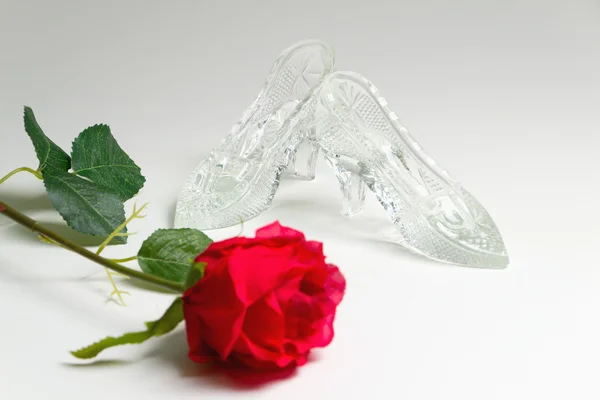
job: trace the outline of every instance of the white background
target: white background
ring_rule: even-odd
[[[329,260],[341,267],[348,281],[347,294],[339,309],[334,342],[291,376],[241,382],[187,360],[184,330],[142,345],[111,349],[90,365],[73,360],[67,352],[105,336],[141,328],[144,321],[158,317],[172,299],[168,294],[150,292],[130,281],[118,282],[131,293],[124,308],[106,299],[111,289],[102,269],[77,256],[39,242],[34,235],[2,218],[0,224],[0,399],[54,398],[117,399],[127,398],[294,399],[370,398],[375,399],[600,399],[598,376],[600,353],[600,296],[599,227],[600,3],[596,1],[270,1],[45,1],[0,0],[0,175],[20,166],[37,167],[34,151],[22,127],[22,105],[31,105],[46,133],[65,149],[85,126],[107,122],[122,146],[141,167],[148,180],[137,201],[150,203],[147,218],[130,225],[137,233],[126,246],[108,248],[106,256],[123,257],[135,254],[144,238],[157,228],[171,227],[176,196],[189,173],[240,117],[257,92],[278,52],[300,39],[320,38],[337,48],[337,69],[358,71],[372,80],[423,147],[487,207],[503,234],[512,262],[506,270],[480,270],[438,264],[412,255],[384,239],[392,227],[372,195],[364,214],[348,221],[339,215],[340,195],[331,171],[321,161],[315,182],[284,182],[271,210],[244,225],[245,235],[276,219],[324,243]],[[29,174],[17,175],[0,187],[0,198],[72,238],[45,197],[43,185]],[[237,228],[208,233],[216,240],[238,234]]]

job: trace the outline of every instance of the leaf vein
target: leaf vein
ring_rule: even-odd
[[[90,208],[96,212],[101,218],[103,220],[107,223],[109,228],[114,228],[110,221],[106,218],[102,214],[99,210],[77,191],[77,189],[72,186],[66,181],[57,176],[53,175],[50,175],[64,184],[70,189],[81,199],[86,203],[88,204]]]

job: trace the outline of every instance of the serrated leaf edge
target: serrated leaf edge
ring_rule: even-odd
[[[181,297],[177,297],[158,320],[145,322],[146,330],[126,333],[118,337],[108,336],[98,341],[77,350],[69,352],[75,357],[81,359],[90,359],[95,357],[107,348],[124,345],[140,344],[153,337],[158,337],[167,334],[176,328],[183,319],[183,313],[182,309],[183,305],[183,301]],[[179,307],[181,308],[181,318],[171,325],[167,326],[167,329],[162,331],[156,331],[160,326],[160,322]],[[121,343],[110,344],[102,347],[102,343],[122,340],[128,336],[133,336],[139,334],[139,338],[132,339]],[[99,347],[101,347],[94,350],[92,349]]]
[[[99,237],[103,237],[103,235],[96,234],[84,232],[79,231],[78,229],[71,225],[71,224],[59,211],[59,214],[68,226],[78,232],[91,236]],[[48,173],[49,169],[42,171],[42,176],[48,175],[56,179],[58,179],[65,184],[70,188],[76,192],[70,185],[61,179],[57,176],[49,172]],[[122,244],[127,244],[127,236],[117,236],[113,239]],[[105,221],[110,225],[110,222],[87,201],[87,199],[83,198],[102,218]],[[121,201],[121,207],[123,211],[123,215],[125,215],[125,210],[124,205]],[[77,178],[85,180],[89,183],[96,185],[92,181],[77,177]],[[128,231],[126,226],[122,230],[124,234]],[[47,189],[45,178],[44,180],[44,185]],[[118,196],[116,193],[111,192],[109,193]],[[98,187],[100,190],[101,188],[99,185]]]
[[[140,344],[152,337],[149,331],[138,331],[124,334],[118,337],[108,336],[100,340],[89,345],[74,351],[69,352],[75,357],[81,359],[90,359],[95,357],[103,351],[108,348],[117,346],[128,345]],[[136,335],[144,336],[140,339],[138,339],[110,345],[105,346],[95,350],[92,350],[102,345],[102,343],[106,342],[123,340],[122,339],[129,335],[131,336]]]
[[[148,241],[152,240],[153,236],[162,234],[164,232],[177,232],[185,234],[185,232],[190,232],[199,233],[209,240],[210,242],[208,246],[214,242],[210,237],[200,230],[192,228],[159,228],[152,233],[149,237],[145,239],[140,248],[137,254],[138,263],[143,271],[154,275],[154,273],[146,269],[146,267],[139,261],[152,261],[183,266],[192,268],[194,263],[194,259],[187,262],[176,261],[150,257],[146,257],[140,254],[142,250],[146,245]],[[181,282],[185,284],[187,277]]]
[[[129,155],[125,150],[120,148],[134,165],[125,165],[121,164],[105,165],[96,167],[79,169],[73,169],[74,173],[79,173],[84,172],[90,170],[113,167],[128,168],[132,168],[136,169],[140,176],[142,181],[142,185],[130,198],[137,196],[144,186],[147,181],[146,177],[142,174],[142,170]],[[88,131],[94,128],[99,128],[106,127],[108,130],[108,134],[118,143],[111,130],[109,125],[100,123],[101,124],[95,124],[86,128],[72,141],[71,146],[71,157],[72,157],[75,144],[80,140],[83,140],[81,136]]]
[[[50,139],[45,133],[39,124],[33,110],[30,106],[24,106],[23,116],[24,120],[25,130],[27,131],[27,125],[26,123],[27,117],[27,113],[30,112],[32,121],[37,127],[43,135],[43,139],[48,147],[43,161],[39,160],[40,162],[38,167],[38,171],[44,170],[47,164],[50,155],[51,149],[53,144],[65,154],[70,161],[70,156],[59,146],[54,143]],[[33,139],[28,132],[27,132],[29,137],[33,144],[35,149],[35,144],[33,143]]]

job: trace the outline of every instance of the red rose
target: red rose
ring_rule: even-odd
[[[322,243],[306,240],[302,233],[282,226],[277,222],[257,230],[255,238],[239,237],[211,244],[207,250],[196,258],[196,262],[207,263],[204,276],[198,283],[184,293],[183,304],[190,358],[197,362],[220,360],[236,364],[240,363],[254,369],[277,369],[306,363],[307,355],[312,348],[326,346],[332,341],[334,334],[332,326],[337,306],[343,298],[345,287],[345,279],[336,266],[326,263],[322,250]]]

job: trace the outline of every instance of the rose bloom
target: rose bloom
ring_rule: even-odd
[[[337,306],[343,298],[346,283],[337,266],[326,263],[321,242],[307,241],[301,232],[282,226],[277,222],[257,230],[255,238],[238,237],[211,244],[206,251],[198,256],[195,261],[206,263],[205,276],[183,294],[183,304],[190,358],[197,362],[221,360],[234,365],[242,365],[253,369],[268,370],[304,365],[311,348],[327,346],[334,337],[333,323]]]

